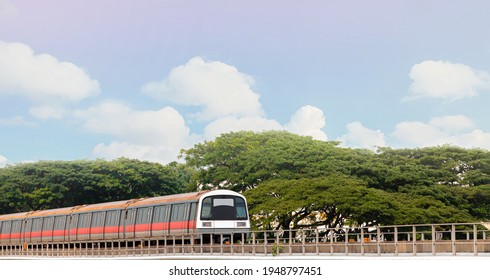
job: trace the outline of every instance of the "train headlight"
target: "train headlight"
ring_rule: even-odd
[[[246,227],[247,223],[245,222],[237,222],[237,227]]]

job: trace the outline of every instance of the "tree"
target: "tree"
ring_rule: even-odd
[[[258,133],[247,131],[226,133],[214,140],[195,145],[194,147],[181,152],[181,156],[185,159],[186,163],[198,170],[194,180],[194,187],[199,188],[223,188],[235,190],[240,192],[257,187],[260,183],[275,178],[280,179],[309,178],[322,176],[337,173],[349,173],[352,165],[356,165],[355,161],[364,159],[357,150],[337,148],[338,143],[314,140],[310,137],[296,135],[283,131],[270,131]]]
[[[490,168],[490,156],[489,151],[448,146],[413,149],[380,148],[376,153],[363,149],[340,148],[336,142],[319,141],[282,131],[273,131],[256,133],[243,131],[224,134],[214,140],[197,145],[190,149],[182,151],[181,155],[196,172],[191,185],[195,188],[226,188],[241,192],[251,199],[251,212],[262,215],[258,225],[286,228],[300,226],[299,221],[309,221],[309,226],[333,225],[344,220],[360,224],[397,222],[407,223],[486,220],[490,218],[488,191]],[[328,191],[318,190],[327,178],[343,178],[344,187],[329,183]]]
[[[0,169],[0,213],[9,213],[62,207],[103,202],[180,193],[189,184],[188,179],[192,173],[186,174],[190,169],[176,163],[166,166],[156,163],[121,158],[110,162],[102,160],[90,161],[45,161],[15,165]]]
[[[280,229],[323,226],[331,227],[342,226],[346,222],[358,225],[390,224],[394,221],[397,204],[389,195],[383,191],[366,187],[364,182],[341,175],[333,175],[328,177],[293,179],[275,179],[262,183],[256,188],[245,192],[252,214],[265,217],[256,223],[257,227]]]

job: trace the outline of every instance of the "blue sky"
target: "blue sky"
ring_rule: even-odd
[[[486,1],[257,1],[202,0],[156,1],[92,0],[76,1],[48,0],[42,1],[0,0],[0,166],[36,160],[114,159],[122,156],[165,163],[175,160],[180,150],[230,131],[281,129],[323,140],[337,140],[347,147],[375,149],[381,146],[408,148],[449,144],[490,149],[490,38],[488,29],[490,2]]]

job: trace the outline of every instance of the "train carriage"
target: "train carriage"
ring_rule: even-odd
[[[220,236],[232,237],[233,235],[240,236],[249,232],[250,225],[246,200],[241,194],[227,190],[215,190],[158,197],[146,198],[54,209],[4,215],[0,215],[0,245],[14,245],[36,243],[51,243],[77,241],[114,241],[138,238],[145,238],[162,237],[168,235],[181,235],[196,239]]]

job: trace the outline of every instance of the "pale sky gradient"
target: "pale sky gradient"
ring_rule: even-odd
[[[315,1],[144,0],[140,1],[110,0],[63,1],[0,0],[0,166],[28,161],[47,160],[65,160],[127,157],[166,163],[176,160],[179,150],[230,131],[245,130],[284,130],[322,140],[338,140],[345,147],[375,149],[380,146],[403,147],[421,147],[446,144],[490,149],[490,38],[488,29],[490,1],[383,1],[379,0]]]

